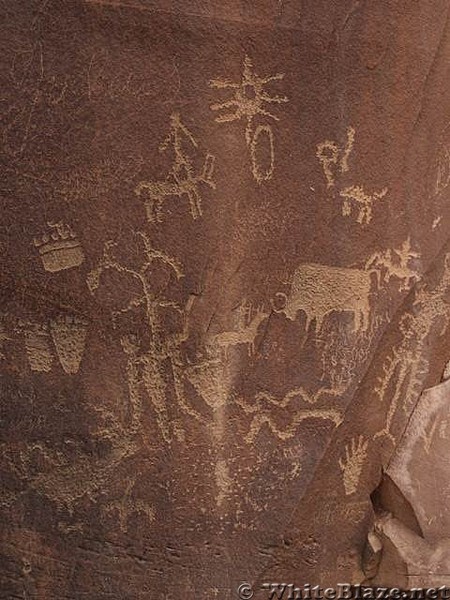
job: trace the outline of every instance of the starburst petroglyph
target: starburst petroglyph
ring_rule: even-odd
[[[342,472],[345,491],[346,495],[350,495],[356,492],[357,490],[364,463],[367,457],[368,442],[361,435],[357,438],[353,438],[349,444],[345,448],[345,457],[338,460]]]
[[[249,149],[252,164],[251,169],[254,177],[258,183],[271,179],[274,173],[275,163],[274,137],[271,125],[267,123],[261,124],[255,124],[255,118],[260,117],[266,117],[275,121],[279,121],[279,117],[266,110],[272,104],[282,104],[290,101],[286,96],[270,95],[264,90],[268,83],[284,79],[284,74],[280,73],[265,77],[260,77],[254,70],[251,58],[247,55],[244,60],[242,78],[240,82],[235,82],[225,79],[212,79],[209,84],[211,88],[231,90],[233,97],[226,101],[213,104],[210,108],[216,112],[225,110],[214,119],[219,123],[246,120],[245,135],[245,140]],[[260,164],[261,160],[257,153],[265,136],[266,140],[269,162],[266,168]],[[230,112],[226,112],[229,108]]]
[[[173,113],[170,118],[170,132],[159,148],[160,152],[173,151],[174,157],[172,166],[165,180],[157,181],[141,181],[134,190],[137,196],[145,195],[145,205],[147,217],[150,222],[162,221],[162,206],[165,199],[169,197],[188,197],[191,215],[194,220],[202,216],[202,200],[200,192],[200,185],[204,183],[215,190],[215,185],[213,177],[215,158],[210,152],[205,155],[203,166],[200,172],[196,172],[192,151],[197,152],[198,143],[191,132],[182,122],[179,113]]]

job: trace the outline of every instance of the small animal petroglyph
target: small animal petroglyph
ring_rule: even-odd
[[[356,221],[362,225],[370,223],[372,219],[373,213],[372,206],[374,202],[383,199],[389,189],[385,188],[379,192],[375,192],[370,195],[366,192],[362,186],[350,186],[341,191],[339,195],[345,199],[342,205],[342,216],[352,216],[354,208],[356,212]]]
[[[78,372],[81,360],[84,352],[87,332],[87,321],[78,317],[70,315],[60,315],[50,321],[50,333],[61,365],[64,371],[68,374],[74,374]]]
[[[350,126],[347,130],[347,140],[344,147],[340,147],[337,142],[328,140],[318,144],[317,148],[316,155],[322,167],[327,183],[327,190],[336,187],[336,175],[349,171],[349,159],[352,152],[355,140],[356,130]],[[371,222],[373,215],[373,207],[374,203],[384,198],[388,191],[387,187],[369,194],[362,185],[351,185],[344,187],[337,186],[338,198],[343,198],[341,211],[343,216],[348,217],[353,217],[358,224],[362,225],[366,225]]]
[[[356,492],[357,490],[364,463],[367,457],[368,442],[361,435],[357,438],[353,438],[349,444],[345,448],[345,458],[339,459],[339,463],[343,476],[344,487],[346,495],[350,495]]]
[[[347,128],[347,139],[345,147],[339,147],[335,141],[326,140],[318,145],[316,155],[323,169],[327,182],[327,188],[333,187],[335,184],[335,171],[342,173],[347,172],[349,168],[348,161],[353,148],[356,130],[351,126]]]
[[[134,190],[137,196],[145,195],[145,205],[148,222],[162,221],[162,206],[165,198],[186,196],[189,201],[191,215],[194,220],[202,216],[202,199],[200,193],[200,185],[204,183],[215,190],[215,185],[213,177],[215,158],[210,152],[206,154],[201,172],[196,173],[193,159],[184,146],[184,140],[188,142],[190,150],[197,150],[198,143],[192,134],[182,122],[179,113],[173,113],[170,119],[170,133],[160,146],[160,152],[165,152],[170,148],[174,154],[173,164],[165,180],[157,181],[141,181]]]
[[[251,160],[251,171],[256,181],[260,184],[272,178],[274,173],[275,163],[274,138],[271,124],[261,124],[255,125],[254,121],[256,117],[261,116],[269,118],[275,121],[280,121],[278,117],[267,110],[265,105],[286,103],[290,100],[285,96],[270,96],[264,88],[271,82],[284,79],[284,74],[279,73],[272,76],[260,77],[254,70],[252,61],[249,56],[245,56],[244,60],[242,78],[240,82],[232,82],[226,79],[214,79],[209,82],[210,87],[217,89],[229,89],[234,96],[229,100],[211,105],[210,109],[216,112],[230,110],[232,112],[223,112],[214,119],[219,123],[238,121],[242,119],[246,119],[245,140],[249,149]],[[262,146],[264,138],[269,162],[265,169],[261,164],[261,160],[258,156],[258,151]]]
[[[51,349],[51,341],[47,324],[29,323],[24,330],[26,353],[31,370],[38,372],[47,372],[51,371],[53,363],[53,355]]]
[[[84,262],[84,253],[80,243],[76,235],[69,226],[62,222],[54,223],[48,222],[49,229],[52,229],[51,233],[46,233],[40,238],[34,238],[34,245],[38,250],[45,270],[49,272],[55,272],[79,266]]]
[[[258,329],[261,323],[268,317],[268,313],[264,311],[263,306],[257,308],[254,314],[251,318],[248,324],[242,323],[238,329],[233,331],[226,331],[216,335],[213,339],[213,343],[223,350],[226,355],[230,347],[242,344],[247,344],[249,356],[250,355],[254,354],[254,344]],[[250,306],[250,316],[252,311]]]
[[[289,295],[279,292],[275,296],[285,300],[284,308],[273,308],[277,312],[283,312],[290,320],[295,320],[298,312],[304,310],[307,320],[305,327],[308,331],[311,321],[315,318],[317,332],[321,329],[324,318],[334,311],[351,311],[355,317],[355,329],[365,331],[369,324],[370,308],[369,297],[371,286],[371,280],[370,273],[362,270],[327,266],[313,263],[300,265],[293,276]]]
[[[305,400],[309,404],[315,404],[323,396],[329,395],[333,397],[339,395],[339,391],[322,388],[316,394],[312,395],[302,388],[297,388],[287,393],[282,398],[278,398],[267,392],[260,392],[255,397],[254,403],[250,404],[242,398],[236,398],[236,403],[243,409],[245,413],[253,415],[249,430],[245,437],[246,443],[253,443],[265,423],[272,433],[283,441],[292,438],[295,434],[300,423],[308,419],[317,419],[332,422],[336,428],[342,423],[342,412],[336,408],[311,407],[293,410],[291,406],[296,400]],[[289,415],[289,424],[278,424],[275,415],[279,413],[280,421],[285,422],[287,411]]]

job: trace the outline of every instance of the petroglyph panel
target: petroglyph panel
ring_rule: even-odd
[[[247,55],[244,60],[241,82],[233,82],[227,79],[220,78],[214,79],[209,82],[210,87],[219,90],[229,90],[232,95],[231,99],[210,105],[211,110],[218,113],[214,120],[219,123],[224,123],[245,120],[245,140],[249,151],[251,162],[251,171],[255,180],[260,184],[273,178],[275,167],[275,150],[273,129],[271,123],[255,123],[256,119],[263,118],[279,121],[279,117],[268,110],[271,105],[279,105],[290,101],[286,96],[272,95],[266,90],[266,86],[272,82],[284,79],[284,74],[280,73],[270,76],[262,77],[258,75],[254,69],[252,59]]]
[[[188,199],[191,217],[195,220],[202,216],[202,197],[200,192],[201,184],[205,184],[211,188],[215,189],[215,184],[213,178],[215,162],[215,157],[209,153],[205,154],[203,166],[200,172],[195,171],[193,155],[199,153],[197,141],[189,129],[182,123],[179,113],[172,113],[170,120],[170,132],[159,148],[159,152],[171,152],[174,156],[174,161],[165,179],[157,181],[140,181],[135,189],[135,194],[139,197],[143,196],[147,215],[149,222],[160,222],[163,218],[162,208],[165,199],[172,197],[184,198]]]

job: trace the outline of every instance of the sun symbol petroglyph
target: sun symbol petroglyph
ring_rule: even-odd
[[[76,235],[68,225],[65,225],[62,221],[55,223],[47,223],[52,232],[45,233],[41,238],[34,238],[34,245],[38,250],[45,270],[49,272],[55,272],[79,266],[84,260],[84,253],[80,243]]]
[[[241,407],[246,414],[253,415],[249,429],[245,437],[245,441],[250,444],[254,442],[265,423],[271,432],[283,441],[292,438],[295,434],[300,424],[307,419],[317,419],[331,422],[336,428],[342,423],[342,414],[341,410],[334,408],[315,407],[322,396],[338,397],[342,391],[323,388],[313,395],[301,388],[296,388],[285,394],[281,399],[267,392],[261,392],[256,395],[253,403],[249,403],[242,398],[235,399],[237,405]],[[286,408],[289,412],[290,422],[286,425],[279,425],[274,414],[279,413],[278,417],[281,422],[286,418]],[[299,401],[306,403],[310,407],[293,410],[291,406]]]
[[[215,190],[215,184],[213,180],[215,157],[209,153],[205,155],[203,166],[200,172],[196,172],[192,151],[197,152],[198,148],[198,143],[191,132],[182,122],[179,113],[173,113],[170,118],[170,132],[159,148],[160,152],[165,152],[170,149],[174,154],[173,164],[165,180],[157,181],[141,181],[135,188],[136,196],[145,196],[145,205],[148,222],[162,221],[162,206],[165,199],[169,197],[187,197],[189,204],[191,215],[194,220],[202,216],[202,198],[200,192],[200,187],[203,183]]]
[[[349,444],[345,448],[345,457],[339,459],[339,465],[343,474],[343,481],[346,495],[350,495],[356,492],[357,490],[364,463],[367,457],[368,442],[361,435],[357,438],[353,438]]]
[[[210,108],[215,112],[226,111],[216,116],[215,121],[219,123],[238,121],[242,119],[246,120],[245,135],[245,140],[250,152],[252,173],[255,179],[259,184],[273,177],[275,165],[274,135],[271,124],[255,124],[255,118],[260,117],[265,117],[279,122],[279,117],[266,110],[271,105],[276,104],[280,105],[289,101],[286,96],[272,95],[268,94],[265,89],[268,84],[274,81],[278,81],[284,79],[284,73],[278,73],[272,76],[262,77],[255,72],[250,56],[245,56],[241,82],[235,82],[225,79],[214,79],[209,82],[210,87],[217,89],[226,89],[232,91],[233,97],[226,101],[212,104]],[[268,167],[264,168],[258,155],[258,151],[265,137],[269,162]],[[226,112],[229,108],[230,112]]]

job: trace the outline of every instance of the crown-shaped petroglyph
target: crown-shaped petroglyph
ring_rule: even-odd
[[[61,221],[56,223],[48,222],[47,224],[50,230],[38,238],[34,238],[34,245],[38,249],[45,270],[49,272],[56,272],[81,265],[84,260],[84,252],[76,235],[69,225],[65,224]]]

